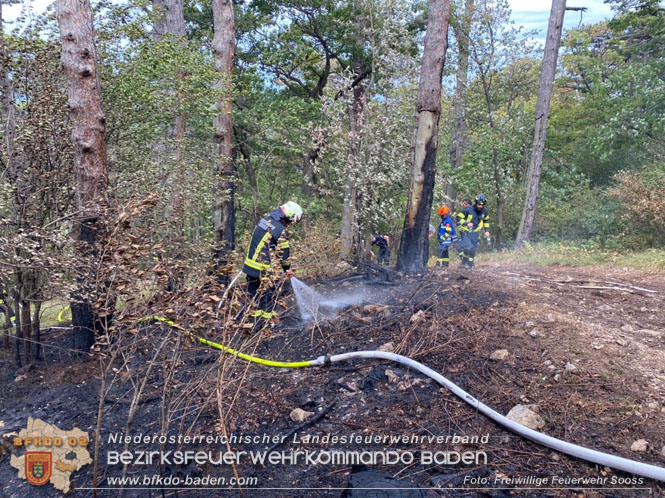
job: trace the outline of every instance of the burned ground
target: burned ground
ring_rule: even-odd
[[[486,404],[505,415],[515,404],[537,405],[546,425],[541,431],[570,442],[661,466],[665,465],[665,318],[663,314],[665,290],[661,277],[630,270],[595,268],[540,267],[490,264],[470,272],[433,270],[424,278],[402,279],[390,285],[370,286],[370,303],[352,307],[334,318],[303,327],[292,308],[276,329],[252,338],[252,351],[259,357],[284,360],[314,359],[320,355],[374,349],[391,342],[394,352],[413,358],[436,370]],[[402,366],[378,360],[363,360],[303,369],[274,369],[227,357],[222,368],[229,389],[215,393],[219,353],[201,348],[157,324],[139,331],[147,339],[131,362],[131,378],[120,376],[106,397],[102,434],[125,431],[131,397],[128,393],[152,356],[150,348],[166,337],[165,349],[181,351],[176,386],[188,386],[189,398],[161,388],[168,369],[151,370],[130,432],[159,433],[163,424],[160,417],[165,396],[186,424],[171,423],[167,433],[216,434],[224,433],[285,435],[300,424],[288,418],[294,408],[325,415],[286,440],[276,451],[305,450],[485,451],[488,465],[389,465],[372,469],[428,488],[431,496],[483,495],[502,496],[654,496],[665,491],[661,484],[645,479],[641,485],[608,485],[591,490],[562,485],[540,489],[494,484],[496,477],[602,477],[628,479],[632,476],[561,455],[503,430],[436,383]],[[22,428],[29,415],[68,429],[75,426],[94,434],[100,380],[98,362],[75,360],[56,347],[50,347],[46,362],[34,366],[18,380],[7,358],[1,374],[3,433]],[[232,468],[163,467],[162,474],[246,476],[258,478],[258,488],[297,488],[292,490],[245,490],[243,496],[340,496],[355,468],[339,465],[241,465]],[[346,444],[306,443],[306,436],[490,436],[487,443],[437,445],[428,443]],[[0,467],[1,491],[8,496],[56,496],[51,487],[36,488],[18,479],[5,451]],[[72,487],[90,485],[91,465],[72,475]],[[219,491],[167,491],[163,496],[218,496]],[[100,487],[109,485],[105,478],[121,474],[121,467],[102,467]],[[67,341],[60,331],[46,336],[49,345],[62,347]],[[649,442],[646,452],[633,452],[630,446],[639,438]],[[334,284],[340,290],[352,292],[361,279]],[[133,466],[127,475],[158,472],[158,468]],[[162,496],[162,492],[131,490],[125,496]],[[266,444],[239,445],[234,450],[266,450]],[[508,350],[505,360],[492,360],[489,356],[498,349]],[[102,438],[101,450],[118,449]],[[78,490],[75,496],[92,496],[90,490]],[[219,424],[219,412],[226,414],[224,424]],[[491,484],[473,484],[486,477]],[[241,496],[237,490],[224,494]]]

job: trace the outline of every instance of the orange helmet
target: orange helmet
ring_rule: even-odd
[[[447,206],[443,206],[439,208],[438,213],[441,216],[443,216],[449,213],[450,211],[450,210]]]

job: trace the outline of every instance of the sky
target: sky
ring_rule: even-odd
[[[547,0],[509,0],[512,11],[512,17],[516,25],[523,25],[526,30],[539,30],[538,40],[544,41],[546,34],[551,2]],[[587,11],[582,16],[582,23],[587,24],[592,24],[612,17],[612,12],[609,6],[605,4],[603,0],[567,0],[567,7],[587,7]],[[20,4],[9,6],[3,5],[3,16],[7,22],[17,18],[21,10],[21,2]],[[569,11],[565,13],[564,28],[568,29],[577,27],[580,21],[580,13]],[[32,4],[34,11],[38,13],[42,13],[53,0],[24,0],[24,4]]]
[[[551,2],[547,0],[509,0],[512,12],[512,17],[516,25],[522,25],[527,30],[539,30],[539,34],[536,38],[544,43],[546,35]],[[602,21],[606,19],[610,19],[613,15],[611,8],[601,0],[567,0],[566,7],[586,7],[587,11],[582,14],[582,24],[594,24]],[[576,28],[580,22],[580,12],[574,11],[566,11],[564,18],[564,29],[569,29]]]

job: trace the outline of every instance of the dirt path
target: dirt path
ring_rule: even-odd
[[[505,414],[516,404],[536,405],[546,424],[542,432],[585,446],[665,467],[665,282],[664,276],[622,269],[547,267],[490,264],[477,267],[473,272],[433,270],[425,279],[407,279],[394,286],[375,287],[369,294],[378,305],[352,308],[334,319],[307,328],[288,318],[256,347],[259,356],[293,360],[317,358],[320,354],[372,349],[391,342],[395,351],[429,365],[494,409]],[[228,372],[230,385],[242,378],[242,386],[228,403],[227,429],[235,434],[280,436],[299,425],[288,417],[293,408],[328,413],[314,424],[288,437],[276,451],[395,451],[398,455],[415,454],[417,461],[369,467],[391,477],[430,488],[428,496],[656,496],[665,492],[665,486],[649,480],[631,481],[632,477],[561,455],[508,433],[468,407],[451,393],[418,374],[387,362],[360,361],[312,369],[285,370],[246,365],[238,360]],[[57,423],[73,422],[85,430],[94,427],[95,391],[94,364],[85,364],[85,375],[64,375],[73,365],[63,362],[33,368],[22,381],[13,382],[11,370],[4,369],[2,381],[10,387],[1,396],[0,419],[16,424],[35,414],[48,418],[50,395],[44,394],[46,388],[58,393]],[[238,465],[239,475],[258,478],[257,488],[281,488],[268,491],[245,491],[244,496],[339,496],[359,466],[303,463],[294,464]],[[0,480],[8,496],[51,496],[45,489],[25,488],[4,458],[0,463]],[[485,453],[486,461],[470,464],[421,463],[424,451]],[[188,373],[197,373],[213,354],[193,348],[183,359]],[[122,430],[126,407],[113,405],[105,420],[104,431]],[[196,422],[200,434],[219,434],[215,406]],[[134,427],[147,426],[159,415],[158,401],[143,404]],[[230,468],[201,467],[184,469],[197,475],[229,475]],[[266,444],[238,443],[233,450],[266,451]],[[183,496],[219,496],[216,491],[180,491]],[[631,451],[631,445],[640,438],[648,441],[646,452]],[[491,353],[502,348],[509,352],[504,360],[490,360]],[[89,470],[82,470],[72,484],[89,482]],[[579,484],[584,479],[607,479],[602,485]],[[355,281],[339,287],[341,291],[355,292]],[[118,468],[106,468],[106,476],[120,473]],[[152,496],[147,492],[135,491],[131,496]],[[229,490],[223,496],[241,495]],[[76,399],[76,408],[66,402]]]

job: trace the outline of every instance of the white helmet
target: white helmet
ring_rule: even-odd
[[[287,219],[287,220],[298,223],[301,219],[303,214],[302,208],[296,203],[292,201],[288,201],[288,202],[282,205],[281,209]]]

